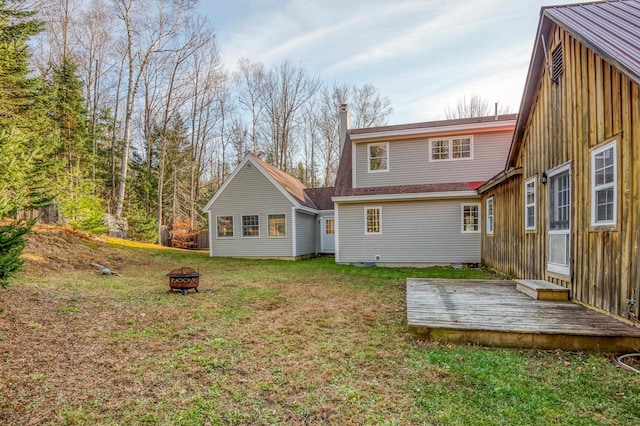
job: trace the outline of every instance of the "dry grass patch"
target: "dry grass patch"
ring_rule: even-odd
[[[50,259],[44,264],[29,260],[29,269],[13,286],[0,292],[0,423],[20,425],[37,424],[341,424],[631,424],[640,417],[639,380],[612,367],[606,359],[597,355],[497,350],[415,341],[404,329],[404,278],[408,275],[487,276],[483,271],[363,269],[335,265],[331,259],[292,262],[210,259],[203,253],[121,246],[109,241],[64,237],[47,232],[36,236],[29,255]],[[186,296],[170,292],[165,274],[177,266],[190,266],[201,271],[200,293]],[[97,262],[118,270],[123,277],[98,275],[89,262]],[[71,266],[53,267],[58,251],[61,265],[72,256]],[[57,238],[70,238],[67,245],[48,244]]]

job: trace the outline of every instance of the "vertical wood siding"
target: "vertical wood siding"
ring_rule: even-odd
[[[483,200],[494,193],[496,206],[496,232],[493,237],[483,235],[483,263],[521,278],[545,279],[570,288],[573,298],[616,315],[626,316],[627,299],[640,297],[640,272],[638,247],[640,243],[640,103],[639,86],[560,28],[555,27],[548,41],[548,57],[560,42],[563,46],[564,72],[558,84],[552,83],[545,69],[528,119],[516,165],[523,170],[521,178],[513,178],[483,195]],[[567,162],[571,162],[572,210],[571,278],[546,272],[546,246],[548,185],[541,185],[537,177],[537,232],[524,232],[523,191],[524,180]],[[617,224],[611,227],[592,227],[591,222],[591,150],[609,140],[617,140],[618,187]],[[508,233],[497,233],[500,226],[508,227],[511,220],[519,226]],[[515,254],[508,254],[509,249],[516,247]]]
[[[365,262],[432,264],[471,263],[480,263],[481,233],[461,233],[461,203],[480,203],[479,199],[457,199],[401,202],[342,204],[337,205],[338,215],[338,229],[340,245],[338,263]],[[381,207],[381,234],[365,234],[364,207]],[[481,221],[484,208],[480,207]],[[380,255],[379,261],[374,257]]]
[[[429,162],[429,138],[410,140],[390,141],[389,146],[389,171],[368,173],[367,143],[363,142],[356,144],[356,187],[370,187],[400,185],[409,185],[431,183],[441,183],[483,181],[487,180],[499,173],[504,167],[504,162],[509,150],[512,135],[512,131],[475,134],[473,138],[473,159],[433,162]]]

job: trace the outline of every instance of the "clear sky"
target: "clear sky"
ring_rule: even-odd
[[[446,106],[453,107],[461,96],[479,94],[492,104],[508,105],[513,113],[518,111],[542,5],[570,4],[571,0],[291,0],[201,0],[200,10],[215,24],[222,58],[226,67],[232,71],[239,58],[246,57],[269,66],[288,58],[300,63],[312,74],[327,82],[358,84],[371,83],[391,99],[394,110],[388,124],[396,124],[443,119]]]

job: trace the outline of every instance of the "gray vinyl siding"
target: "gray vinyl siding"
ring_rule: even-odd
[[[296,242],[296,256],[301,256],[309,254],[316,253],[315,246],[316,246],[315,239],[316,216],[297,211],[296,214],[296,227],[297,231]]]
[[[429,263],[438,264],[461,263],[479,263],[481,258],[481,233],[461,233],[461,205],[467,203],[481,203],[479,198],[466,199],[376,203],[340,204],[336,205],[338,215],[339,257],[337,261],[341,263],[364,262],[397,263]],[[364,206],[372,207],[381,206],[381,233],[373,235],[364,234]],[[482,223],[483,209],[480,205],[480,219]],[[380,256],[379,260],[374,259],[376,255]]]
[[[410,140],[390,141],[389,146],[389,168],[387,172],[380,172],[368,173],[367,142],[356,143],[356,187],[368,187],[440,183],[486,181],[504,169],[505,159],[509,151],[512,136],[512,132],[494,132],[473,135],[473,160],[457,160],[434,162],[429,162],[429,138]]]
[[[248,168],[246,164],[228,185],[211,207],[211,220],[210,227],[212,246],[211,250],[212,256],[233,257],[293,257],[292,216],[292,204],[282,192],[277,188],[253,165]],[[286,214],[287,237],[268,237],[268,214]],[[250,238],[242,237],[242,215],[259,215],[260,238]],[[234,238],[217,238],[217,216],[234,216]]]

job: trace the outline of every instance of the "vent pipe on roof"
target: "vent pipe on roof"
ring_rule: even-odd
[[[348,105],[345,103],[340,106],[340,112],[339,135],[339,144],[340,142],[339,149],[340,149],[339,154],[341,157],[344,145],[346,138],[347,132],[350,127],[350,118],[348,110]]]
[[[495,102],[495,119],[497,122],[498,118],[498,102]]]

